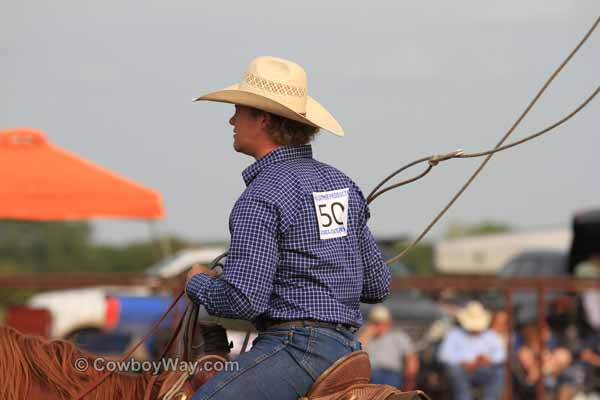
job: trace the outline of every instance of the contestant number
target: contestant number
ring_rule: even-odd
[[[320,239],[323,240],[347,236],[348,202],[348,188],[325,192],[313,192],[313,196],[319,231]]]

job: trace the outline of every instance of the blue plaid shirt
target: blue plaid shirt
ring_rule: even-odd
[[[196,274],[185,287],[191,301],[204,305],[210,315],[248,320],[258,324],[263,320],[302,320],[306,319],[360,326],[363,322],[358,302],[374,303],[382,301],[389,293],[390,273],[367,225],[369,211],[362,192],[349,178],[335,168],[313,159],[311,145],[298,147],[279,147],[245,169],[242,174],[247,187],[235,204],[230,216],[229,226],[231,237],[229,253],[225,263],[223,275],[217,279],[204,274]],[[348,188],[346,236],[322,239],[313,193],[333,191]]]

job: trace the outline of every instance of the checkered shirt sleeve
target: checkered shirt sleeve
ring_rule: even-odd
[[[272,290],[272,284],[277,265],[278,257],[276,237],[277,217],[277,212],[274,206],[262,200],[257,199],[251,196],[246,196],[238,200],[232,212],[231,219],[231,243],[225,270],[220,279],[212,278],[204,274],[198,274],[191,279],[186,289],[189,297],[195,302],[204,305],[209,314],[229,318],[237,318],[251,321],[267,310]]]

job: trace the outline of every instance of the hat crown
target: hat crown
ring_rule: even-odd
[[[467,330],[478,331],[484,330],[488,328],[491,318],[490,314],[483,306],[480,302],[475,301],[471,301],[462,309],[458,312],[457,317],[461,325]]]
[[[252,73],[263,78],[295,86],[306,87],[307,79],[306,73],[301,66],[291,61],[280,58],[269,56],[262,56],[254,59],[250,62],[247,72]]]
[[[482,304],[478,302],[473,301],[468,303],[466,307],[464,308],[464,312],[465,316],[472,317],[479,317],[487,313],[485,309],[483,308]]]
[[[267,56],[262,56],[252,60],[247,68],[246,73],[240,85],[240,89],[259,94],[280,102],[296,112],[302,114],[306,114],[307,82],[307,75],[303,68],[299,65],[291,61],[275,57]]]
[[[368,319],[373,322],[386,322],[391,320],[391,314],[389,310],[386,306],[382,305],[377,305],[373,307],[369,313]]]

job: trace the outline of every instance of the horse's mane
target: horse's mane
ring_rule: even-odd
[[[103,376],[105,372],[93,370],[93,362],[95,357],[76,348],[74,344],[60,340],[48,341],[38,337],[24,335],[9,327],[0,326],[0,400],[22,400],[27,398],[31,399],[30,393],[36,390],[45,392],[45,399],[55,398],[63,400],[69,400],[73,398],[91,383]],[[119,399],[127,400],[143,399],[147,387],[153,376],[149,374],[136,374],[114,373],[83,399],[90,400]],[[78,371],[75,367],[75,361],[82,357],[87,358],[89,367],[86,371]]]

